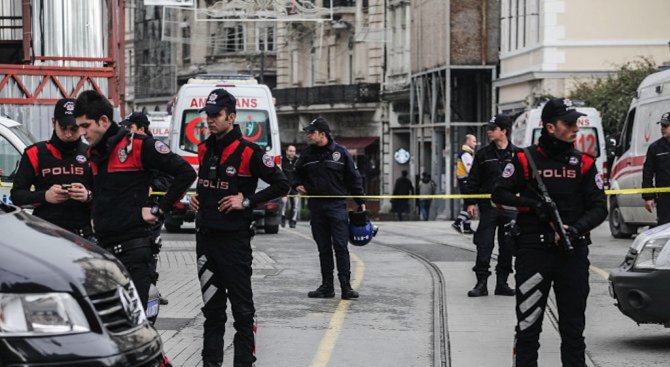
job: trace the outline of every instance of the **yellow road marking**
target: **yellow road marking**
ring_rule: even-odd
[[[606,271],[595,266],[591,265],[590,268],[591,272],[592,271],[601,277],[606,280],[608,280],[609,276],[609,273]]]
[[[352,301],[350,300],[341,300],[338,305],[329,323],[327,330],[320,343],[314,358],[309,367],[324,367],[328,365],[331,355],[340,333],[347,313]],[[352,261],[355,263],[355,270],[352,275],[352,288],[358,289],[363,280],[365,269],[365,265],[361,258],[354,253],[350,253]],[[288,232],[298,236],[312,241],[313,239],[295,230],[289,230]]]

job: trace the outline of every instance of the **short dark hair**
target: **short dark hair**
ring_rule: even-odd
[[[111,122],[113,119],[113,106],[107,98],[95,90],[88,90],[81,93],[77,98],[75,102],[74,116],[77,117],[85,116],[98,122],[102,116],[107,116]]]

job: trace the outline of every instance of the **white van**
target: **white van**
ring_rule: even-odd
[[[232,76],[222,75],[197,75],[180,88],[175,101],[170,130],[170,148],[189,162],[196,170],[198,169],[197,146],[208,137],[208,131],[205,114],[197,112],[205,105],[207,97],[213,89],[223,88],[236,97],[237,105],[236,124],[240,125],[242,133],[246,139],[259,145],[269,155],[273,157],[276,164],[281,165],[281,148],[277,117],[274,105],[274,100],[268,87],[260,84],[251,76],[237,75]],[[266,233],[278,233],[280,221],[280,199],[260,204],[253,210],[257,228],[263,228]],[[194,214],[188,207],[189,193],[179,202],[170,216],[166,218],[165,227],[169,232],[178,230],[184,221],[194,221]],[[267,183],[260,180],[258,190],[267,187]]]
[[[585,107],[577,107],[577,111],[586,115],[579,118],[577,122],[579,130],[575,144],[575,148],[583,152],[590,154],[596,158],[596,166],[604,181],[607,182],[607,158],[604,133],[601,115],[595,108]],[[521,148],[537,143],[541,134],[542,128],[541,114],[543,106],[525,112],[518,116],[513,125],[511,135],[511,140],[514,145]]]
[[[167,112],[157,111],[155,112],[147,112],[147,117],[150,123],[149,130],[154,138],[168,145],[169,145],[169,141],[171,117]]]
[[[12,183],[14,174],[18,166],[22,154],[26,147],[37,142],[30,132],[21,124],[6,117],[0,116],[0,169],[3,171],[0,174],[0,192],[2,203],[11,203],[10,196],[11,183]]]
[[[640,83],[635,97],[630,105],[623,129],[616,151],[616,157],[612,166],[611,179],[611,189],[624,189],[641,188],[643,166],[649,145],[661,137],[660,127],[657,123],[664,112],[670,111],[670,70],[650,74]],[[616,238],[627,238],[637,233],[637,227],[656,224],[656,212],[650,213],[644,208],[644,202],[640,194],[631,195],[613,195],[609,197],[610,213],[609,220],[611,235]]]

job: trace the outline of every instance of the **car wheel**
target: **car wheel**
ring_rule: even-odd
[[[613,201],[611,207],[609,215],[609,225],[611,234],[615,238],[622,239],[631,238],[634,233],[636,232],[636,228],[631,226],[627,225],[624,220],[620,209],[615,201]]]
[[[264,228],[265,233],[268,234],[275,234],[279,232],[279,225],[266,225]]]

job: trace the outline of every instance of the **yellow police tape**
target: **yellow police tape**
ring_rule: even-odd
[[[355,198],[368,199],[487,199],[492,196],[489,194],[437,194],[435,195],[287,195],[287,197],[304,198],[312,198],[329,199],[346,198],[357,199]],[[670,193],[670,187],[662,187],[660,188],[618,189],[614,190],[613,189],[605,190],[605,195],[627,195],[636,194],[659,193]],[[11,188],[13,184],[0,182],[0,187]],[[159,192],[155,191],[150,193],[155,196],[165,195],[165,192]],[[194,195],[193,191],[187,194]]]

